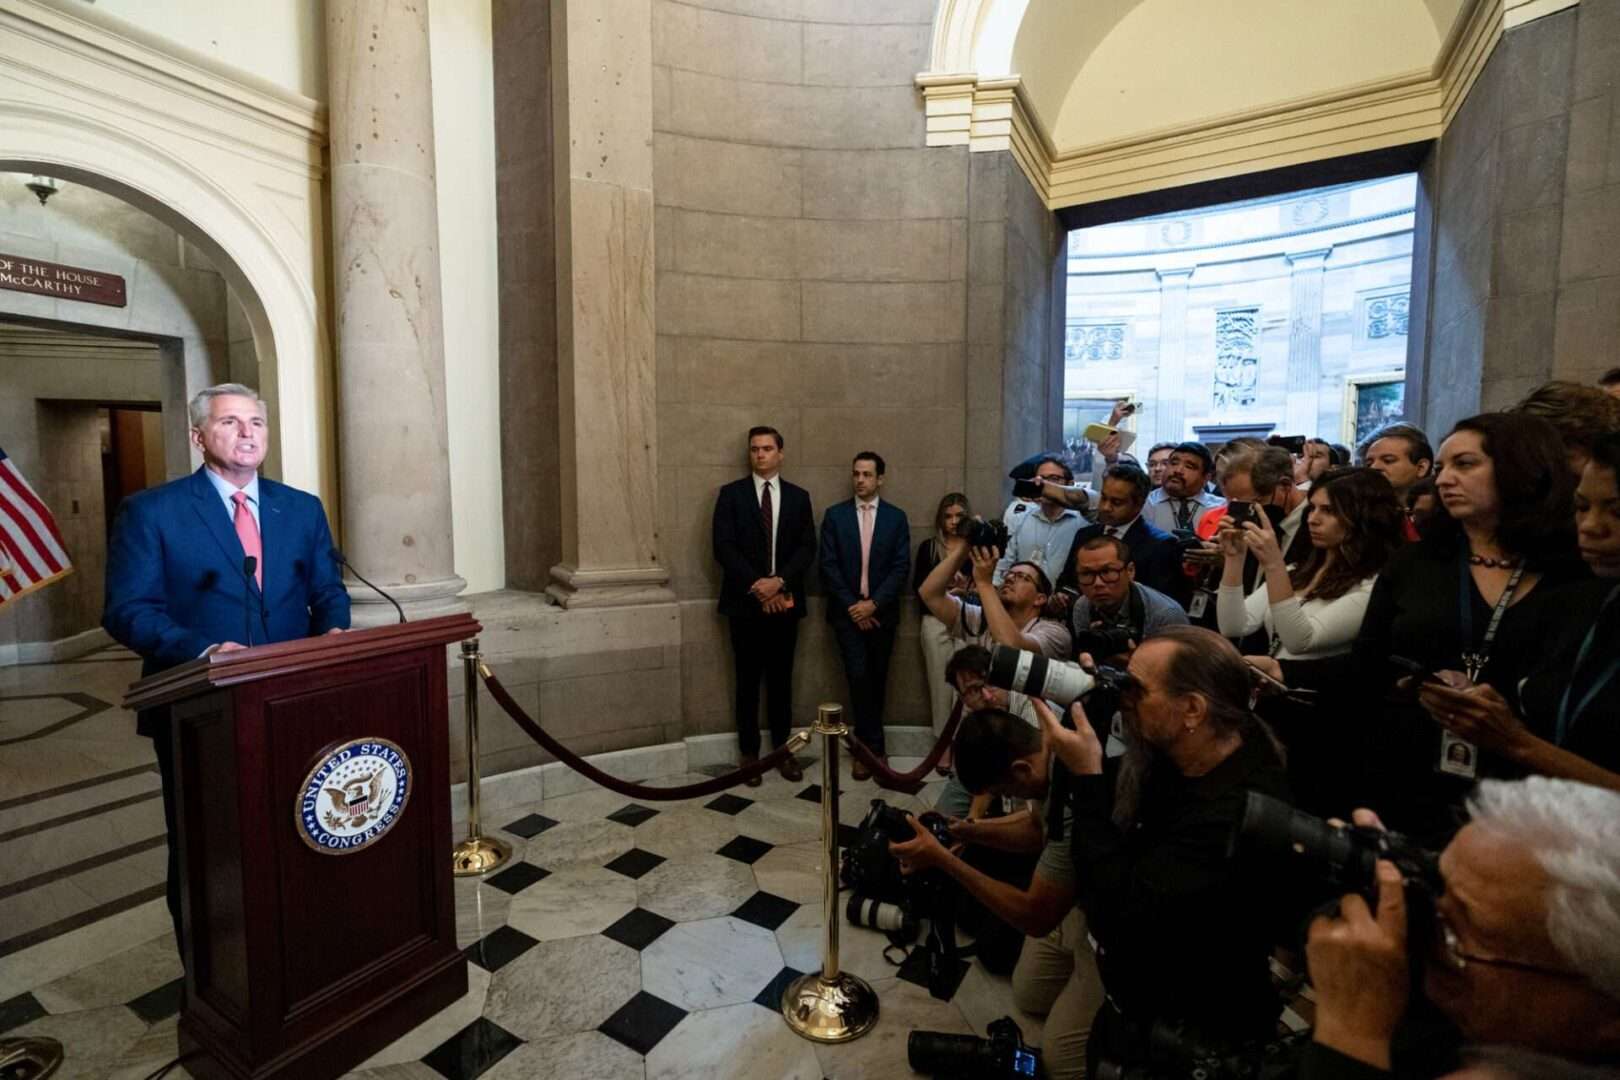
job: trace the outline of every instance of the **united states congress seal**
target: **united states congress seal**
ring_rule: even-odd
[[[412,773],[410,761],[398,744],[380,738],[363,738],[338,744],[323,751],[300,787],[294,813],[296,827],[304,843],[321,854],[350,854],[371,844],[387,833],[401,816],[411,793]]]

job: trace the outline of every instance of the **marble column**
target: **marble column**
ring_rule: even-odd
[[[339,398],[338,435],[344,548],[353,565],[396,597],[412,619],[465,609],[457,598],[466,583],[454,573],[427,5],[400,0],[345,0],[327,5],[333,265]],[[356,626],[392,621],[393,609],[364,585],[350,583]]]
[[[1189,390],[1186,384],[1186,352],[1188,293],[1190,280],[1195,268],[1176,268],[1157,271],[1160,284],[1159,351],[1156,397],[1155,441],[1180,442],[1189,437],[1185,432],[1186,400]],[[1139,456],[1145,462],[1146,447],[1141,447]]]
[[[1285,429],[1281,434],[1314,436],[1319,434],[1319,395],[1322,375],[1321,362],[1322,310],[1325,261],[1331,248],[1287,254],[1291,269],[1291,287]]]
[[[553,111],[557,269],[557,328],[563,560],[552,568],[548,593],[566,608],[674,601],[659,550],[655,374],[651,23],[651,0],[552,0]]]

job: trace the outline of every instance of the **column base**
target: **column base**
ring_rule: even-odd
[[[384,586],[403,610],[406,620],[413,621],[469,611],[469,606],[459,597],[466,587],[465,579],[454,575],[448,578],[425,582]],[[392,604],[367,585],[357,582],[346,582],[351,602],[351,626],[357,629],[397,623],[399,616]]]
[[[668,588],[669,572],[661,567],[591,570],[582,570],[566,564],[558,564],[551,569],[552,582],[545,591],[555,603],[565,608],[624,606],[671,603],[677,600],[674,592]]]

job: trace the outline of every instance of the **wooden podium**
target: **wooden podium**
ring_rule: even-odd
[[[446,645],[476,635],[481,626],[466,614],[220,653],[151,676],[131,686],[125,707],[170,709],[182,899],[186,980],[178,1034],[185,1067],[199,1078],[318,1078],[339,1076],[467,992],[466,966],[456,942],[447,728]]]

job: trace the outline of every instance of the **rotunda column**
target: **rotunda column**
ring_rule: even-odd
[[[394,0],[345,0],[326,5],[334,284],[338,386],[338,438],[344,547],[353,565],[396,597],[411,618],[449,613],[466,607],[457,598],[466,582],[454,573],[427,4]],[[363,584],[351,583],[355,626],[392,621],[392,608]]]

